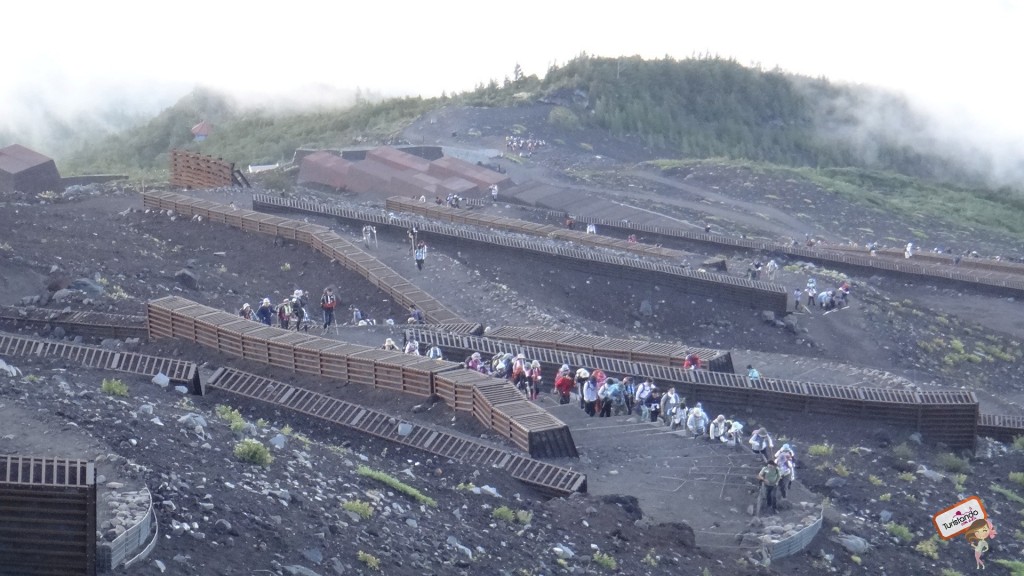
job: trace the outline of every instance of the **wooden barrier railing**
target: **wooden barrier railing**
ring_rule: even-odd
[[[1021,265],[1006,263],[1002,266],[989,264],[967,267],[963,266],[964,259],[959,266],[953,266],[951,258],[949,264],[916,262],[913,258],[901,261],[887,257],[871,256],[865,251],[859,255],[841,247],[826,245],[812,248],[791,244],[743,238],[668,227],[638,224],[626,221],[609,220],[571,213],[577,224],[594,224],[600,227],[619,231],[624,234],[635,233],[647,236],[648,241],[663,239],[785,255],[831,265],[849,266],[921,277],[940,279],[1002,289],[1011,292],[1024,292],[1024,272],[1018,270]],[[561,220],[567,212],[545,209],[535,209],[554,219]],[[487,201],[468,201],[469,205],[484,205]],[[515,197],[505,197],[505,201],[516,201]],[[992,262],[974,259],[971,263]],[[976,268],[972,274],[964,268]]]
[[[213,388],[271,404],[344,426],[394,442],[465,463],[501,468],[513,477],[551,495],[560,496],[586,491],[586,476],[576,471],[535,460],[471,439],[411,422],[406,434],[400,433],[394,416],[264,377],[227,368],[219,368],[207,384]]]
[[[59,326],[72,334],[105,338],[142,338],[146,336],[145,320],[143,316],[120,315],[90,311],[80,311],[67,313],[49,308],[0,306],[0,325],[6,325],[18,328],[24,327],[41,328],[47,326]]]
[[[508,341],[523,345],[569,352],[576,352],[609,358],[615,358],[635,362],[682,367],[687,356],[693,353],[700,358],[702,367],[711,371],[734,373],[734,368],[730,351],[637,340],[619,339],[597,336],[589,336],[558,331],[542,330],[526,327],[500,327],[490,331],[485,335],[488,339]]]
[[[679,263],[688,258],[704,259],[703,256],[654,245],[618,239],[598,234],[588,234],[584,231],[568,229],[564,227],[529,222],[471,211],[397,196],[386,199],[386,208],[391,211],[408,212],[444,222],[464,224],[558,239],[590,246],[631,252],[643,255],[663,258]]]
[[[232,186],[233,182],[234,164],[222,159],[183,150],[172,150],[171,163],[171,178],[170,183],[172,187],[187,188],[212,188]]]
[[[651,378],[661,386],[673,386],[689,401],[703,401],[706,405],[723,404],[739,407],[768,408],[832,416],[861,418],[908,426],[925,434],[931,442],[942,442],[955,448],[973,448],[979,429],[979,405],[974,393],[961,390],[944,390],[915,392],[893,389],[845,386],[768,378],[751,381],[744,375],[706,370],[690,371],[674,366],[658,365],[513,343],[466,335],[447,335],[426,329],[413,328],[407,332],[421,343],[438,345],[448,356],[460,357],[473,352],[488,354],[523,352],[528,358],[540,361],[546,374],[553,374],[563,362],[573,367],[600,368],[610,375]],[[445,387],[445,393],[453,389],[458,396],[458,386]]]
[[[428,322],[441,324],[472,324],[461,318],[434,298],[421,290],[374,257],[324,226],[259,213],[248,210],[236,210],[228,205],[205,201],[174,193],[160,192],[144,192],[142,196],[145,207],[174,211],[191,216],[196,215],[246,231],[267,234],[298,241],[309,245],[329,258],[358,273],[407,308],[414,305],[421,310]]]
[[[491,378],[473,379],[479,375],[463,369],[460,364],[346,343],[264,325],[175,296],[169,296],[148,302],[147,325],[151,338],[180,338],[199,343],[227,354],[302,373],[360,384],[421,397],[437,394],[454,409],[473,413],[481,422],[535,457],[576,457],[577,453],[568,427],[549,413],[530,402],[510,383]],[[454,379],[438,383],[451,375]]]
[[[504,235],[488,234],[453,226],[400,218],[395,215],[299,201],[264,195],[253,195],[253,209],[265,212],[288,211],[340,218],[361,223],[369,223],[403,230],[416,225],[422,235],[453,242],[482,244],[490,248],[500,248],[536,254],[559,260],[567,266],[585,271],[618,277],[627,274],[639,281],[647,281],[670,285],[692,295],[706,297],[784,314],[789,303],[788,292],[782,287],[774,284],[684,268],[680,266],[615,256],[599,252],[530,241]],[[539,226],[524,222],[524,232],[529,233],[528,228]]]

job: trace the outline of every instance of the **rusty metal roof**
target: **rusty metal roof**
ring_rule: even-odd
[[[46,156],[17,144],[13,144],[4,148],[0,149],[0,171],[6,172],[12,174],[18,173],[39,165],[52,161],[52,159]]]

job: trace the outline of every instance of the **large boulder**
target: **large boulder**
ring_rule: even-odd
[[[195,274],[189,270],[185,269],[181,269],[175,273],[174,277],[181,285],[190,290],[199,290],[199,281]]]
[[[91,297],[95,298],[101,296],[105,293],[105,289],[102,285],[91,279],[82,277],[73,281],[68,285],[68,289],[80,291]]]

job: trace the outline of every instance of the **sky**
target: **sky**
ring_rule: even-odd
[[[660,1],[600,2],[513,0],[508,2],[392,0],[388,2],[319,1],[293,2],[182,0],[163,3],[103,0],[66,2],[41,0],[5,4],[3,44],[8,48],[0,90],[0,123],[28,114],[26,106],[43,104],[64,115],[114,100],[144,111],[167,106],[198,84],[223,89],[244,98],[313,94],[312,85],[361,90],[383,95],[437,95],[468,90],[493,78],[500,82],[519,63],[526,74],[543,75],[550,65],[563,63],[583,52],[599,56],[686,57],[697,54],[711,54],[794,73],[900,90],[943,120],[952,133],[976,131],[994,139],[1024,143],[1024,80],[1019,73],[1024,44],[1024,1],[864,1],[853,3],[814,1]]]

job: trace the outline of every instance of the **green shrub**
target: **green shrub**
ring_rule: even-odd
[[[892,493],[884,493],[886,494],[882,494],[879,498],[880,501],[887,502],[891,501],[892,497]]]
[[[526,525],[531,522],[533,517],[533,513],[527,510],[517,510],[516,513],[516,521],[521,524]]]
[[[357,556],[358,560],[364,563],[368,567],[373,570],[378,571],[380,570],[380,560],[376,557],[368,553],[366,553],[359,549]]]
[[[895,523],[890,523],[885,526],[888,532],[905,543],[909,542],[913,539],[913,535],[909,528],[903,525]]]
[[[958,571],[951,569],[946,568],[948,569],[943,569],[941,572],[941,576],[964,576],[963,574]]]
[[[1012,445],[1014,449],[1024,451],[1024,435],[1018,436],[1014,438]]]
[[[568,108],[560,106],[556,106],[549,111],[548,119],[548,123],[556,127],[568,130],[577,130],[581,128],[581,123],[580,119],[573,111]]]
[[[996,484],[989,485],[991,490],[998,493],[1002,495],[1013,502],[1020,504],[1024,504],[1024,497],[1022,497],[1018,494],[1011,490]]]
[[[915,546],[915,550],[921,554],[933,560],[938,560],[938,536],[934,536],[927,540],[923,540]]]
[[[869,475],[868,479],[869,483],[875,486],[880,486],[884,484],[884,481],[878,477],[872,474],[873,475]]]
[[[969,477],[965,474],[962,473],[958,474],[954,474],[950,476],[950,479],[954,484],[955,491],[962,492],[965,490],[964,484]]]
[[[594,553],[592,558],[595,563],[609,570],[617,570],[617,561],[610,555],[599,551]]]
[[[1024,576],[1024,562],[1013,560],[998,559],[994,561],[1010,570],[1010,576]]]
[[[811,445],[808,449],[808,454],[812,456],[819,457],[827,457],[833,455],[833,446],[826,443],[821,444],[817,444]]]
[[[1009,480],[1018,484],[1024,485],[1024,472],[1009,472]]]
[[[936,459],[936,464],[939,468],[948,472],[957,473],[965,473],[970,470],[970,465],[968,461],[958,457],[951,453],[941,453]]]
[[[508,522],[513,522],[515,519],[515,513],[509,508],[505,506],[501,506],[493,510],[491,516],[496,519],[502,520]]]
[[[273,459],[268,448],[257,440],[248,438],[237,443],[234,448],[234,454],[240,461],[257,465],[264,467],[269,466]]]
[[[128,396],[128,392],[126,384],[119,379],[102,379],[101,390],[106,395],[124,397]]]
[[[834,471],[838,476],[843,477],[847,477],[850,475],[850,471],[845,467],[844,463],[840,462],[834,467]]]
[[[401,493],[405,494],[430,507],[437,507],[437,502],[432,498],[425,495],[417,489],[404,483],[393,477],[383,472],[373,470],[366,466],[359,466],[356,471],[359,475],[373,479],[386,485]]]
[[[654,549],[653,548],[648,550],[645,556],[642,560],[643,563],[649,566],[654,567],[658,566],[658,559]]]
[[[364,501],[358,500],[346,501],[342,503],[342,509],[355,513],[364,519],[369,519],[373,514],[374,510],[372,505]]]
[[[905,472],[898,475],[897,477],[901,480],[908,482],[914,482],[917,478],[915,474],[911,472]]]
[[[216,414],[222,419],[226,421],[233,432],[240,433],[245,429],[247,423],[238,410],[226,405],[217,405],[215,409]]]
[[[913,458],[915,453],[911,446],[904,442],[894,447],[892,451],[894,456],[905,460]]]

